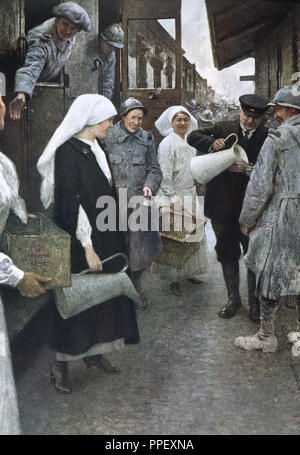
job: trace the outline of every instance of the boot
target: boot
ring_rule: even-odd
[[[298,324],[296,330],[297,331],[291,332],[287,335],[288,339],[291,343],[295,343],[299,341],[300,341],[300,295],[296,296],[296,304],[297,320]]]
[[[110,374],[116,374],[120,373],[120,369],[111,365],[109,361],[101,355],[100,354],[98,355],[86,357],[83,359],[85,363],[87,368],[90,368],[94,366],[105,371]]]
[[[64,361],[54,361],[51,367],[50,374],[50,378],[56,390],[61,393],[67,393],[65,394],[71,393],[71,387],[68,375],[68,362]]]
[[[141,279],[143,271],[144,270],[139,270],[141,271],[132,272],[130,273],[130,277],[133,283],[135,288],[138,293],[140,298],[139,302],[135,302],[136,308],[140,309],[145,310],[148,308],[148,301],[142,289],[141,283]]]
[[[259,331],[255,335],[251,336],[239,337],[235,338],[234,343],[237,346],[243,349],[252,351],[253,350],[261,350],[264,352],[275,352],[277,349],[277,339],[274,333],[275,329],[275,321],[276,313],[278,306],[278,302],[273,300],[263,299],[262,297],[261,302],[261,322]]]
[[[260,322],[260,303],[258,298],[256,297],[255,292],[256,282],[256,278],[254,273],[248,269],[247,273],[248,291],[248,295],[249,315],[249,319],[254,322]]]
[[[227,262],[221,263],[223,272],[223,275],[228,295],[228,300],[226,305],[218,312],[219,316],[225,318],[229,318],[233,317],[236,313],[238,308],[242,306],[239,291],[239,262],[237,261],[235,262]]]

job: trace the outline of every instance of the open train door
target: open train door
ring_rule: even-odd
[[[148,113],[144,120],[143,127],[147,130],[152,130],[157,142],[161,139],[153,123],[168,106],[181,104],[181,61],[182,57],[181,40],[181,0],[122,0],[122,13],[123,27],[125,34],[125,42],[122,66],[122,85],[123,101],[129,97],[138,98],[148,109]]]

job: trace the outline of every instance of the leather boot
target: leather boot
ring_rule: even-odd
[[[249,316],[249,319],[254,322],[260,322],[260,304],[259,299],[255,296],[256,279],[255,275],[252,271],[248,269],[247,271],[248,293]]]
[[[235,262],[227,262],[221,263],[222,267],[224,280],[226,285],[228,296],[228,300],[226,305],[221,309],[219,313],[218,313],[220,317],[225,318],[229,318],[233,317],[236,313],[238,308],[242,306],[239,291],[239,262],[237,261]]]
[[[278,302],[274,300],[261,299],[261,322],[259,331],[255,335],[251,336],[238,337],[234,339],[234,344],[239,347],[246,350],[261,350],[264,352],[275,352],[277,349],[277,339],[274,333],[275,331],[275,319],[278,306]]]
[[[68,375],[68,362],[64,361],[54,361],[51,367],[50,374],[50,378],[56,390],[61,393],[67,393],[65,394],[71,393],[71,387]]]
[[[111,365],[109,361],[101,355],[100,354],[98,355],[90,356],[83,359],[85,363],[87,368],[90,368],[94,366],[105,371],[110,374],[116,374],[120,373],[120,369]]]
[[[147,298],[144,293],[142,288],[141,281],[143,270],[139,270],[141,271],[132,272],[130,273],[130,277],[133,283],[135,288],[138,293],[140,298],[139,302],[135,302],[135,304],[136,308],[140,309],[145,310],[148,308],[148,302]]]

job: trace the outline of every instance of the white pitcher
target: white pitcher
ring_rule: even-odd
[[[225,139],[225,143],[233,140],[233,137],[235,137],[233,144],[230,148],[225,149],[218,152],[211,153],[201,156],[193,157],[190,162],[191,172],[194,179],[201,184],[205,184],[212,180],[216,176],[218,175],[238,161],[249,163],[246,152],[241,146],[237,144],[238,137],[234,132]]]

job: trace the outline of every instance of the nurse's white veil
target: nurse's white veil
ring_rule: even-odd
[[[79,96],[72,104],[64,119],[58,128],[57,128],[39,159],[37,164],[37,168],[42,178],[40,197],[44,207],[47,209],[54,199],[54,163],[56,150],[65,142],[73,136],[83,130],[87,126],[95,125],[111,117],[115,116],[117,112],[113,104],[108,99],[101,95],[95,94],[85,94]]]

